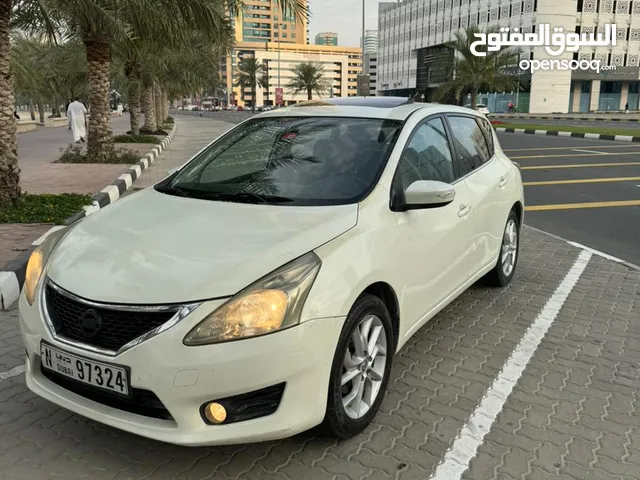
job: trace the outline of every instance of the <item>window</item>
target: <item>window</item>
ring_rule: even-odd
[[[488,146],[488,150],[489,158],[493,157],[494,152],[493,133],[493,128],[489,122],[485,120],[476,118],[476,121],[480,126],[485,136]]]
[[[293,117],[289,118],[262,118],[250,120],[235,128],[197,156],[176,177],[158,185],[157,191],[203,199],[224,201],[282,203],[288,205],[329,205],[353,203],[361,200],[376,182],[402,128],[402,122],[389,120],[322,117]]]
[[[419,126],[414,132],[403,153],[398,166],[397,175],[404,191],[414,182],[421,180],[432,180],[451,183],[455,180],[453,161],[444,124],[441,118],[435,118]]]
[[[489,147],[485,136],[482,130],[474,118],[459,116],[447,116],[452,130],[453,142],[460,156],[461,175],[462,177],[489,160],[491,157]]]

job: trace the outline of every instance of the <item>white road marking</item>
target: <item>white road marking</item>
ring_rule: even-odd
[[[23,365],[19,365],[5,372],[0,372],[0,382],[1,382],[10,378],[21,375],[25,372],[25,366]]]
[[[585,269],[592,255],[590,251],[582,250],[569,271],[515,348],[477,407],[465,424],[429,480],[460,480],[492,426],[537,348],[559,313],[563,305]]]
[[[584,245],[573,241],[568,241],[567,243],[573,246],[589,252],[595,255],[608,259],[617,263],[625,263],[625,261],[619,258],[605,253]]]
[[[606,155],[610,154],[606,152],[595,151],[593,150],[579,149],[572,149],[572,151],[588,153]]]

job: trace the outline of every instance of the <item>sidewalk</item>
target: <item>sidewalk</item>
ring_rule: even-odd
[[[170,170],[180,167],[194,155],[222,134],[234,127],[233,123],[195,116],[174,115],[178,134],[170,145],[142,175],[136,182],[133,189],[128,194],[153,185],[169,175]]]

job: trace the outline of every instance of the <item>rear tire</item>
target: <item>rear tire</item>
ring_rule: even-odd
[[[370,424],[377,412],[386,392],[396,343],[393,332],[391,317],[384,303],[379,298],[365,293],[356,300],[347,317],[340,336],[334,357],[329,382],[327,408],[323,422],[319,427],[320,432],[328,436],[346,439],[359,434]]]
[[[519,257],[520,237],[520,226],[516,213],[512,210],[509,214],[503,234],[501,246],[496,265],[484,278],[485,282],[491,286],[499,287],[503,287],[509,284],[512,280],[516,270],[517,262]]]

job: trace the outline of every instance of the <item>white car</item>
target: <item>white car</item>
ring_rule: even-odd
[[[490,115],[490,112],[486,105],[482,104],[476,104],[476,111],[484,115]],[[465,108],[472,108],[471,105],[472,104],[469,104],[465,105]]]
[[[26,384],[36,394],[76,413],[129,432],[170,443],[193,446],[262,441],[287,437],[319,425],[334,437],[348,438],[362,431],[373,419],[385,393],[395,353],[430,319],[482,277],[495,286],[508,285],[515,272],[524,207],[520,169],[503,152],[492,127],[484,117],[465,108],[419,103],[391,97],[358,97],[294,106],[254,116],[222,135],[165,180],[125,198],[48,237],[31,256],[20,301],[20,327],[26,350]]]

